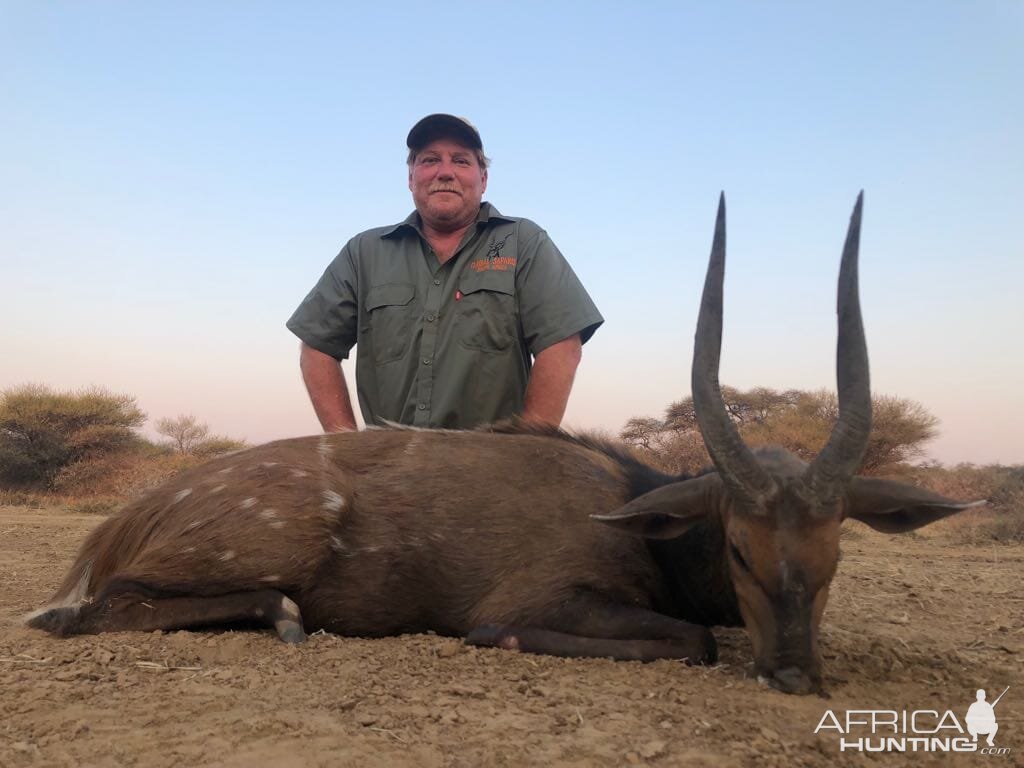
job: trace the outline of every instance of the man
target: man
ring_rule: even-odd
[[[356,346],[358,399],[367,426],[391,421],[415,426],[464,429],[518,414],[530,422],[558,425],[563,417],[583,345],[604,320],[547,233],[530,220],[504,216],[482,198],[489,177],[481,137],[469,122],[448,114],[432,114],[419,121],[408,134],[408,182],[416,209],[402,224],[365,231],[348,242],[286,324],[301,340],[300,366],[310,398],[325,432],[352,430],[357,427],[339,362]]]

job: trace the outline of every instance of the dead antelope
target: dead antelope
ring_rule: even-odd
[[[726,414],[718,384],[725,249],[724,197],[720,205],[696,334],[692,381],[695,412],[715,468],[697,476],[668,477],[638,462],[624,449],[600,440],[514,425],[471,431],[376,430],[284,440],[221,458],[181,475],[95,528],[51,603],[28,618],[28,625],[58,634],[186,628],[254,621],[274,627],[284,641],[301,642],[307,630],[323,629],[344,635],[379,636],[431,630],[476,644],[567,656],[648,660],[667,657],[708,664],[717,658],[711,625],[745,625],[752,641],[756,672],[779,690],[800,694],[823,689],[817,634],[838,559],[840,524],[848,516],[890,533],[912,530],[970,506],[900,483],[854,476],[867,444],[871,413],[867,354],[856,288],[861,202],[859,197],[848,230],[839,280],[838,380],[840,416],[826,447],[809,466],[778,447],[750,451]]]

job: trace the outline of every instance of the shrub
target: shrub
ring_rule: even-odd
[[[723,385],[722,393],[727,413],[746,442],[751,446],[777,443],[808,462],[815,457],[828,439],[838,415],[837,395],[827,391],[779,391],[763,387],[742,391]],[[880,474],[922,455],[924,445],[936,435],[937,420],[915,401],[882,395],[873,398],[873,422],[862,470],[865,474]],[[619,434],[623,440],[637,448],[643,457],[659,467],[679,467],[692,473],[711,462],[703,446],[691,397],[669,404],[663,420],[646,417],[633,417]]]
[[[78,391],[58,392],[41,385],[30,384],[0,391],[0,482],[15,487],[50,488],[60,473],[81,462],[127,449],[141,440],[133,430],[145,421],[145,415],[136,405],[134,397],[111,393],[99,388]]]
[[[194,449],[194,456],[201,458],[212,458],[248,448],[248,443],[243,440],[238,440],[222,436],[212,436],[201,443]]]
[[[123,504],[122,500],[107,498],[97,498],[93,499],[88,499],[74,503],[70,505],[70,511],[75,513],[82,514],[110,515],[117,511]]]
[[[199,422],[193,415],[183,415],[173,418],[161,418],[156,425],[157,432],[169,438],[170,442],[166,444],[179,454],[192,455],[203,458],[209,458],[247,448],[247,442],[217,435],[211,435],[207,424]]]
[[[16,490],[0,488],[0,506],[25,507],[38,509],[46,506],[46,503],[39,495],[22,490]]]
[[[1024,543],[1024,466],[1016,466],[960,464],[951,468],[933,465],[914,468],[909,474],[912,481],[951,498],[966,500],[986,499],[989,503],[983,507],[967,510],[945,521],[945,531],[966,543],[978,544],[987,542],[1010,543]]]

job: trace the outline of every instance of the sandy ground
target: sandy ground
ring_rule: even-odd
[[[0,506],[0,765],[180,766],[613,766],[1024,765],[1024,546],[965,547],[953,545],[950,531],[888,539],[853,523],[843,542],[844,554],[822,630],[829,698],[783,696],[747,677],[751,651],[742,630],[718,630],[722,662],[713,668],[691,668],[672,662],[642,664],[596,660],[567,660],[467,647],[454,640],[426,635],[374,640],[315,635],[302,647],[288,647],[266,632],[124,633],[58,640],[20,626],[19,616],[43,603],[56,586],[82,538],[100,517]],[[836,731],[813,732],[829,708],[841,718],[851,709],[953,710],[961,722],[979,687],[994,695],[1011,685],[998,707],[997,747],[1012,749],[1007,755],[925,753],[872,755],[840,752]]]

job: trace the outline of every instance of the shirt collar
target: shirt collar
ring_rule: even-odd
[[[405,220],[384,232],[381,236],[382,239],[395,237],[410,229],[421,234],[421,223],[419,213],[414,210]],[[513,219],[501,215],[499,211],[490,202],[482,201],[475,223],[486,223],[493,220],[508,221],[513,221]]]

